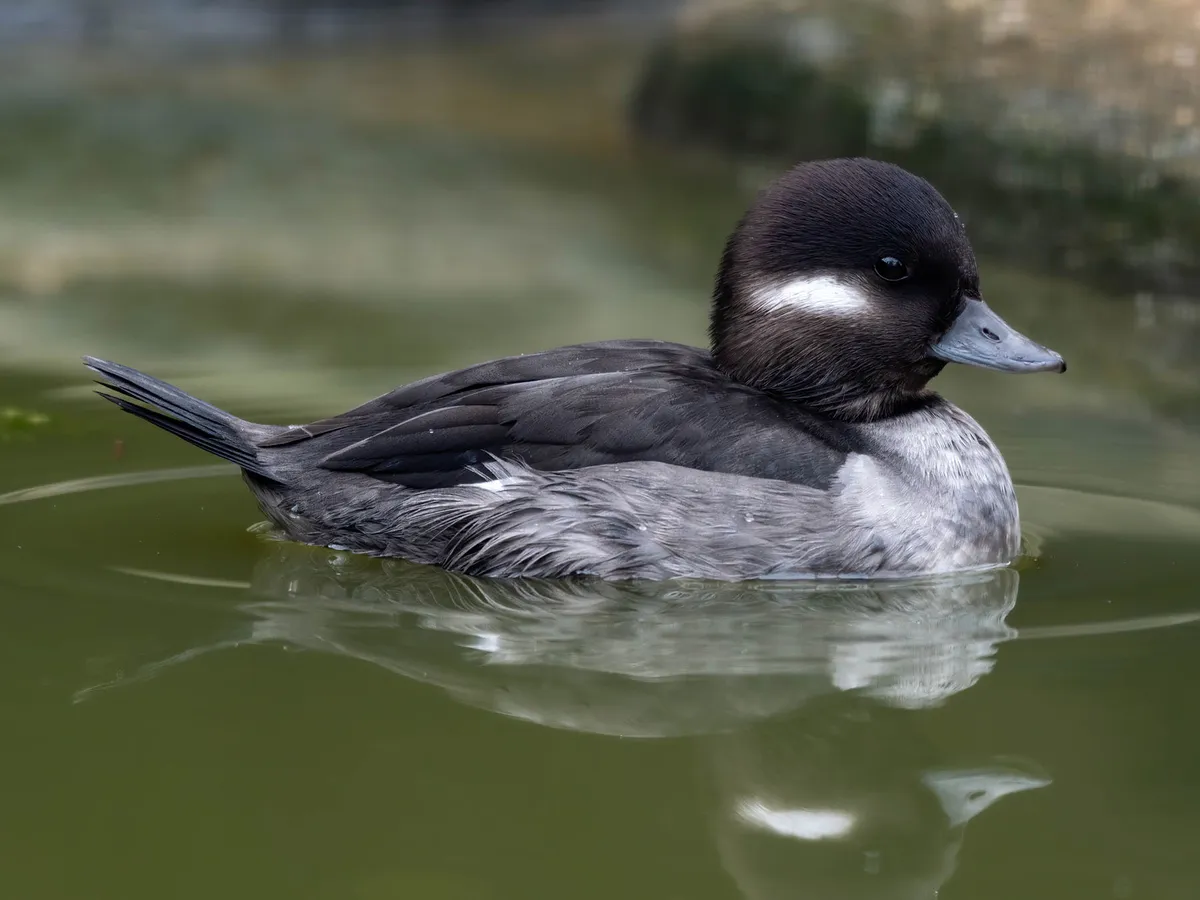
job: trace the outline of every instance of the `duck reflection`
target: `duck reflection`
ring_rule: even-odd
[[[640,738],[696,737],[705,791],[711,792],[713,834],[723,865],[747,900],[783,897],[932,898],[951,875],[966,823],[1004,795],[1050,783],[1033,765],[990,760],[948,761],[926,737],[915,709],[935,706],[968,689],[993,669],[996,647],[1017,634],[1004,620],[1015,605],[1019,575],[1010,569],[916,581],[877,582],[631,583],[478,580],[399,562],[382,562],[280,543],[255,568],[240,628],[223,639],[143,668],[138,677],[147,677],[202,652],[264,641],[354,658],[438,687],[464,703],[557,729]]]
[[[992,669],[996,645],[1016,635],[1004,620],[1015,604],[1019,574],[1010,569],[920,581],[879,582],[619,583],[588,581],[506,581],[473,579],[405,563],[375,562],[283,544],[256,568],[251,590],[259,599],[243,608],[256,619],[237,641],[273,639],[352,656],[445,688],[462,701],[549,726],[632,737],[693,735],[721,730],[793,709],[826,692],[853,690],[897,707],[930,707],[967,688]]]

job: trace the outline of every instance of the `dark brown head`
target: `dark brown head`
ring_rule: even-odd
[[[961,222],[947,202],[928,182],[896,166],[867,159],[840,159],[799,164],[764,191],[727,242],[716,283],[710,330],[716,365],[735,379],[837,418],[862,421],[898,414],[920,403],[927,383],[950,361],[1015,372],[1066,370],[1061,357],[1014,331],[982,302],[974,253]]]

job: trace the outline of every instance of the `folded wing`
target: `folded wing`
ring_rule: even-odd
[[[265,448],[304,444],[327,470],[358,472],[416,489],[447,487],[480,481],[478,467],[492,459],[515,461],[543,471],[561,471],[622,462],[653,461],[694,469],[780,480],[824,489],[854,447],[834,428],[764,394],[733,382],[715,369],[705,351],[676,344],[650,341],[620,341],[581,345],[498,360],[409,384],[340,416],[291,429],[261,444]]]

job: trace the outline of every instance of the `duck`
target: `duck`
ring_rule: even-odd
[[[862,158],[801,161],[760,192],[724,245],[711,295],[708,349],[655,339],[604,340],[496,359],[404,384],[349,411],[300,426],[247,422],[146,373],[95,357],[84,357],[105,400],[236,466],[279,538],[490,578],[707,579],[734,581],[776,578],[903,578],[1006,567],[1020,554],[1020,515],[1011,475],[997,446],[975,420],[927,386],[949,362],[1009,373],[1064,372],[1064,358],[1009,326],[983,299],[976,259],[962,219],[931,183],[894,164]]]

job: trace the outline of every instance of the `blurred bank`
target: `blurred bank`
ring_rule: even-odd
[[[436,367],[563,342],[633,334],[702,342],[708,286],[723,237],[759,185],[796,159],[861,153],[895,160],[932,179],[961,211],[982,258],[985,290],[1006,312],[1072,357],[1072,379],[1007,388],[1033,407],[1096,409],[1190,426],[1196,421],[1200,206],[1196,194],[1195,47],[1200,4],[1171,0],[1132,4],[1089,0],[710,2],[496,0],[324,3],[313,0],[13,0],[0,15],[0,350],[9,369],[57,377],[74,372],[79,353],[97,352],[193,379],[190,386],[275,412],[318,412]]]

